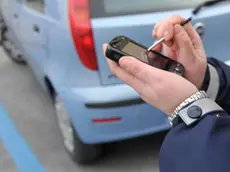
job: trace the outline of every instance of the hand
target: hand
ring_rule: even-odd
[[[187,80],[182,77],[170,72],[164,71],[154,67],[148,65],[138,60],[133,57],[123,57],[119,60],[119,64],[107,58],[107,61],[112,72],[116,76],[137,91],[143,100],[155,107],[159,109],[168,115],[171,115],[174,110],[178,106],[187,98],[199,90],[191,83]],[[105,43],[103,47],[105,53],[107,46]]]
[[[188,23],[182,27],[179,24],[187,19],[181,17],[177,15],[175,15],[170,18],[162,21],[156,24],[153,30],[153,36],[158,39],[162,38],[164,36],[165,38],[163,50],[165,55],[175,60],[184,65],[185,69],[185,78],[191,82],[199,89],[201,89],[204,78],[207,65],[207,60],[201,39],[190,23]]]

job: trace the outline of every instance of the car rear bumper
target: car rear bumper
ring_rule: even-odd
[[[65,90],[64,89],[59,93],[65,105],[67,110],[70,115],[71,120],[79,136],[84,143],[91,144],[109,142],[131,138],[145,135],[150,134],[164,130],[169,129],[170,127],[166,117],[163,113],[142,101],[138,95],[133,89],[126,85],[115,85],[117,86],[98,87],[76,88]]]

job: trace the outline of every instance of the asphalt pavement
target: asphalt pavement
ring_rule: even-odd
[[[26,169],[35,164],[45,171],[50,172],[130,172],[158,172],[158,156],[160,147],[165,135],[165,133],[156,134],[145,137],[114,143],[106,144],[106,154],[100,159],[89,165],[79,165],[73,162],[69,157],[64,148],[59,130],[57,126],[55,115],[50,98],[42,89],[28,66],[18,65],[11,61],[3,52],[0,47],[0,115],[1,113],[1,106],[4,111],[4,120],[0,121],[0,172],[16,172],[20,170],[23,172],[27,172],[26,170],[22,171],[22,169]],[[12,120],[10,124],[3,123],[5,119]],[[42,172],[35,169],[31,169],[30,172]],[[30,160],[25,159],[25,154]]]

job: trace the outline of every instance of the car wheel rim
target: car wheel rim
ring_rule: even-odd
[[[73,129],[69,120],[69,118],[68,113],[67,113],[63,103],[59,100],[61,99],[57,97],[55,103],[55,108],[57,116],[59,128],[60,128],[63,138],[65,147],[66,147],[69,152],[73,152],[74,150],[74,138]]]
[[[12,42],[9,36],[9,32],[6,30],[3,35],[3,46],[6,50],[7,51],[10,53],[10,57],[15,60],[19,62],[23,62],[24,60],[20,52],[17,48],[13,41]]]

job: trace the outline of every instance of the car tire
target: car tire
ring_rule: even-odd
[[[0,45],[2,45],[2,32],[5,27],[4,21],[1,15],[1,12],[0,14]]]
[[[5,52],[9,58],[13,61],[18,64],[26,65],[27,64],[22,54],[18,49],[15,43],[11,40],[10,41],[9,33],[7,27],[4,27],[1,31],[1,44]]]
[[[65,148],[73,160],[77,162],[77,163],[84,164],[89,163],[96,159],[101,155],[102,151],[102,145],[94,145],[84,144],[80,139],[77,134],[77,133],[74,128],[65,109],[64,105],[57,94],[55,94],[54,97],[54,106],[57,118],[57,122],[62,135]]]

